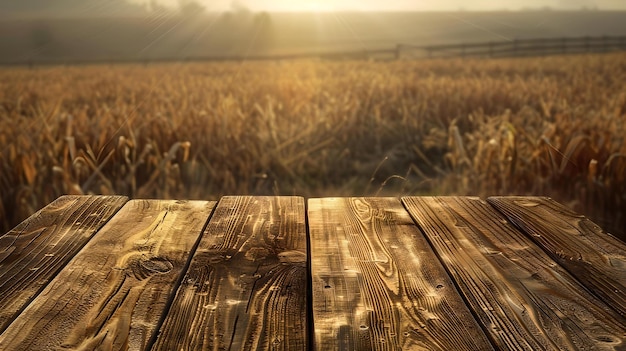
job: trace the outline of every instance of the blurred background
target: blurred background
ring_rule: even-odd
[[[424,1],[386,1],[381,9],[379,2],[329,1],[312,1],[292,2],[277,0],[238,2],[187,0],[114,1],[100,0],[29,0],[15,1],[3,0],[0,10],[0,45],[2,52],[0,63],[48,62],[69,63],[96,61],[142,61],[223,58],[310,53],[328,53],[341,51],[389,49],[399,44],[422,46],[448,43],[453,44],[522,39],[625,35],[624,13],[616,10],[626,10],[626,2],[609,0],[549,1],[514,1],[494,3],[490,1],[439,1],[434,4]]]
[[[5,232],[62,194],[122,194],[137,198],[216,199],[225,194],[329,196],[387,195],[542,195],[556,198],[624,240],[626,221],[626,54],[626,1],[614,0],[457,1],[334,1],[54,0],[0,0],[0,231]]]

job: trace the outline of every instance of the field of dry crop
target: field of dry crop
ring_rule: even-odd
[[[314,61],[90,66],[7,68],[0,70],[0,227],[2,233],[61,194],[124,194],[138,198],[216,198],[223,194],[297,194],[307,196],[336,195],[473,194],[483,196],[499,194],[549,195],[584,213],[622,238],[626,220],[626,54],[473,61],[449,60],[383,62]]]

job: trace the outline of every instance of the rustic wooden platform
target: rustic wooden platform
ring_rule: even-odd
[[[471,197],[339,198],[304,199],[300,197],[225,197],[218,201],[131,200],[117,196],[63,196],[0,238],[0,350],[386,350],[626,350],[626,245],[587,220],[550,199],[537,197],[493,197],[486,201]]]

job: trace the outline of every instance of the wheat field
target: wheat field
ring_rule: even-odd
[[[316,196],[435,194],[489,195],[524,194],[551,196],[588,216],[623,240],[626,221],[626,54],[593,55],[493,60],[347,61],[322,61],[189,63],[5,68],[0,70],[0,229],[2,233],[62,194],[124,194],[134,198],[215,199],[224,194],[274,194]]]

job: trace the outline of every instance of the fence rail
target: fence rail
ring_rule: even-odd
[[[397,57],[466,57],[508,57],[531,56],[601,52],[622,51],[626,50],[626,36],[603,36],[601,37],[572,37],[528,39],[517,39],[508,41],[445,45],[421,46],[399,44],[396,49]]]

